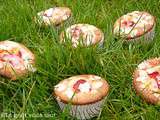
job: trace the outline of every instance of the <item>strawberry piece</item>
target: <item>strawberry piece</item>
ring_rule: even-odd
[[[45,13],[42,15],[48,17],[47,13]]]
[[[160,90],[160,73],[156,78],[157,85]]]
[[[81,28],[77,26],[71,30],[72,37],[76,37],[75,38],[82,36],[80,35],[83,34],[81,29],[79,29]]]
[[[21,51],[19,51],[17,57],[18,55],[21,59],[22,55]]]
[[[156,79],[157,85],[160,90],[160,80],[158,79]]]
[[[123,21],[122,24],[122,25],[127,26],[127,21]]]
[[[0,58],[0,62],[4,62],[6,61]]]
[[[134,22],[133,21],[129,21],[128,24],[131,28],[134,24]]]
[[[160,89],[160,74],[157,72],[152,72],[154,73],[149,74],[150,77],[156,80],[158,88]]]
[[[80,92],[79,87],[80,84],[83,84],[87,81],[85,80],[82,79],[78,80],[73,86],[73,90],[74,88],[75,92]]]
[[[152,72],[154,73],[150,73],[149,76],[154,79],[156,79],[156,77],[160,74],[157,72]]]
[[[135,23],[132,21],[123,21],[122,24],[122,26],[132,27]]]

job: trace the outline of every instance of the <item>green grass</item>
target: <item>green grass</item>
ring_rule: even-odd
[[[0,0],[0,40],[12,39],[13,40],[22,43],[29,48],[35,53],[37,59],[36,64],[38,71],[35,73],[16,81],[11,81],[3,77],[0,77],[0,120],[38,120],[52,120],[58,119],[61,120],[69,120],[74,119],[66,113],[62,113],[56,102],[54,97],[52,95],[54,85],[55,85],[61,80],[68,77],[79,74],[96,74],[106,79],[110,85],[110,90],[109,95],[105,103],[102,111],[98,118],[94,118],[92,119],[105,120],[156,120],[160,119],[160,107],[155,105],[150,105],[144,102],[141,98],[137,96],[132,88],[132,74],[134,70],[140,62],[146,59],[160,56],[160,29],[159,25],[160,17],[160,1],[158,0],[83,0]],[[67,6],[71,8],[73,13],[73,23],[87,23],[92,24],[102,29],[105,34],[105,42],[104,47],[101,51],[92,47],[86,48],[79,48],[75,49],[61,45],[59,42],[59,35],[62,29],[50,28],[41,28],[34,23],[33,18],[37,12],[53,6]],[[150,12],[157,18],[156,35],[153,44],[149,46],[138,44],[123,44],[122,41],[114,39],[112,33],[112,27],[116,19],[122,15],[134,10],[144,10]],[[5,113],[9,116],[4,119]],[[38,114],[42,115],[38,119]],[[16,117],[14,117],[14,112]],[[47,114],[52,116],[47,116]]]

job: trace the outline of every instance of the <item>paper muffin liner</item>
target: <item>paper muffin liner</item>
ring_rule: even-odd
[[[139,37],[132,39],[127,40],[127,42],[140,42],[147,43],[151,42],[154,38],[155,34],[155,24],[154,26],[150,31]]]
[[[103,36],[101,40],[98,44],[98,48],[102,49],[104,46],[104,33]]]
[[[106,98],[103,98],[103,99],[97,102],[89,104],[81,105],[72,105],[71,104],[70,109],[69,111],[71,116],[78,118],[76,119],[84,120],[92,118],[98,116],[98,115],[100,112],[102,108],[102,106],[104,103]],[[57,97],[57,101],[62,111],[68,106],[68,104],[63,102],[58,98]]]

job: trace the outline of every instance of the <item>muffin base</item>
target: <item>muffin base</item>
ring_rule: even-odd
[[[104,39],[102,40],[98,43],[98,48],[103,48],[104,46]]]
[[[127,40],[127,42],[139,42],[148,43],[152,41],[155,35],[155,24],[154,26],[150,31],[139,37]]]
[[[105,98],[103,98],[103,99],[97,102],[89,104],[83,105],[71,105],[70,107],[70,111],[69,111],[71,116],[78,118],[76,119],[84,120],[92,118],[98,116],[99,112],[100,113],[102,106],[105,101]],[[69,105],[65,103],[64,103],[59,99],[57,97],[57,101],[62,111]]]

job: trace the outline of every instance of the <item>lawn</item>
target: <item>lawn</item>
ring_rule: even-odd
[[[36,56],[36,60],[37,72],[29,75],[16,81],[12,81],[3,77],[0,77],[0,120],[37,120],[35,119],[44,120],[72,120],[73,118],[69,116],[67,112],[62,113],[56,102],[56,101],[52,94],[54,86],[61,80],[74,75],[85,74],[96,74],[106,79],[110,85],[110,91],[102,110],[98,117],[92,119],[105,120],[156,120],[160,119],[160,106],[152,105],[146,103],[139,97],[135,93],[132,87],[132,75],[134,70],[140,62],[146,59],[160,56],[160,29],[159,25],[160,15],[160,0],[83,0],[0,0],[0,41],[9,39],[23,44],[32,50]],[[37,12],[51,7],[54,6],[66,6],[70,7],[73,13],[73,19],[72,24],[77,23],[87,23],[92,24],[100,28],[105,34],[105,43],[103,48],[99,49],[92,47],[75,49],[69,46],[64,46],[59,43],[59,34],[64,28],[64,26],[57,28],[52,27],[42,28],[34,23],[33,19]],[[114,39],[112,32],[112,27],[116,19],[117,19],[122,15],[134,10],[147,11],[157,17],[156,35],[151,45],[137,44],[125,44],[120,40]]]

